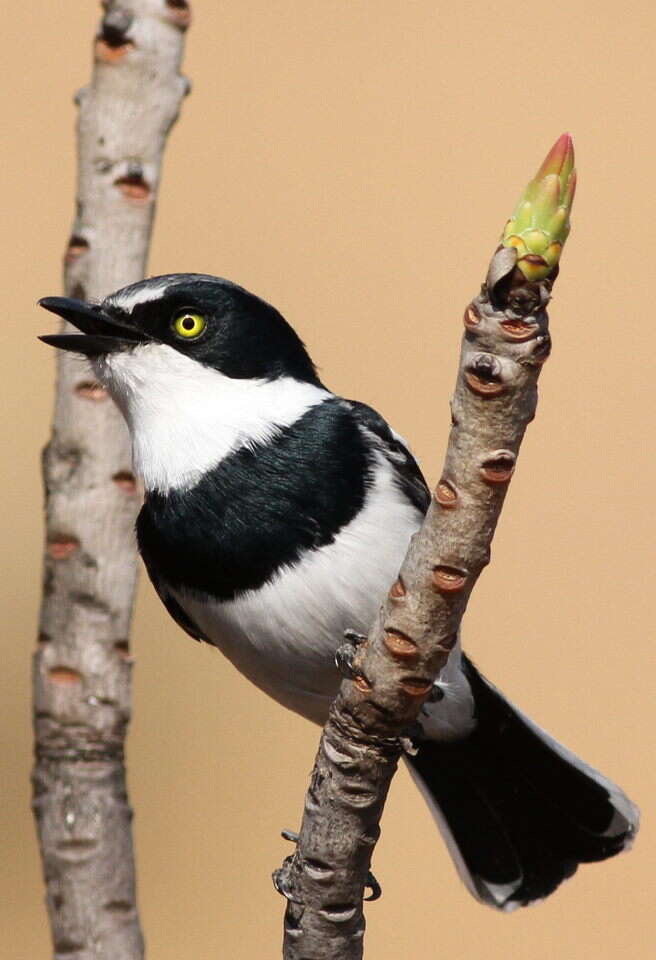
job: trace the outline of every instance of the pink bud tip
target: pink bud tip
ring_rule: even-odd
[[[574,151],[573,140],[569,133],[563,133],[554,144],[543,162],[535,178],[536,180],[540,180],[546,176],[553,174],[562,175],[565,180],[573,168],[574,164]]]

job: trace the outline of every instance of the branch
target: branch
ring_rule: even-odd
[[[136,903],[134,859],[123,753],[130,710],[130,661],[128,639],[137,567],[133,528],[139,502],[125,424],[103,389],[95,381],[86,362],[59,352],[53,433],[44,454],[47,536],[39,641],[34,660],[35,767],[33,773],[33,801],[44,871],[55,954],[90,960],[99,956],[130,960],[144,956]],[[189,8],[185,0],[108,0],[95,44],[92,84],[79,92],[77,213],[64,259],[65,291],[80,299],[100,299],[117,288],[144,277],[165,140],[189,86],[179,72]]]
[[[368,873],[384,804],[404,743],[456,641],[469,596],[490,555],[490,545],[527,424],[533,419],[537,401],[537,379],[551,348],[546,308],[568,226],[576,179],[571,138],[563,134],[526,190],[491,262],[483,290],[466,309],[460,362],[452,409],[452,425],[444,468],[422,528],[414,537],[400,572],[365,642],[341,648],[337,658],[348,668],[324,729],[306,797],[304,814],[295,852],[274,875],[275,886],[287,899],[284,940],[284,960],[358,960],[362,955],[365,922],[361,903],[366,885],[375,886]]]

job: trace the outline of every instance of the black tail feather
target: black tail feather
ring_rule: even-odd
[[[630,842],[637,828],[638,812],[620,789],[559,745],[512,706],[463,655],[463,667],[474,696],[477,727],[466,739],[447,742],[421,741],[418,753],[408,761],[433,807],[465,881],[478,899],[507,911],[548,896],[584,862],[601,861],[622,851]]]

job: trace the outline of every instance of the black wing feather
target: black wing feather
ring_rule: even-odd
[[[196,640],[211,643],[211,640],[194,623],[168,589],[165,583],[155,575],[148,563],[144,562],[150,579],[160,599],[166,608],[169,614],[176,623],[190,636]]]
[[[430,492],[420,468],[412,454],[401,440],[393,432],[382,416],[366,404],[351,400],[345,400],[360,425],[378,438],[381,447],[394,470],[397,483],[409,501],[423,514],[427,512],[430,501]]]

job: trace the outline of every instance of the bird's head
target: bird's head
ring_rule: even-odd
[[[192,485],[201,475],[237,447],[265,442],[284,426],[295,421],[309,407],[328,396],[303,345],[294,330],[272,306],[229,281],[201,274],[175,274],[148,279],[121,289],[97,305],[58,296],[41,300],[39,305],[65,319],[78,330],[40,337],[45,343],[88,357],[100,382],[106,386],[127,421],[132,439],[134,465],[149,490]]]
[[[81,332],[42,336],[43,341],[59,348],[85,355],[91,359],[101,378],[115,379],[119,369],[142,366],[147,355],[160,365],[173,364],[182,356],[233,379],[257,379],[269,381],[282,377],[318,384],[316,371],[299,337],[274,307],[244,289],[224,279],[200,274],[173,274],[148,279],[128,286],[112,294],[99,304],[61,297],[48,297],[39,301],[41,306],[65,319]]]

